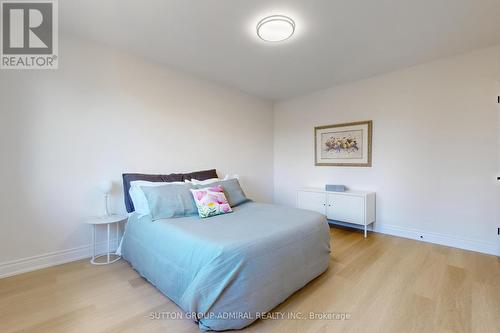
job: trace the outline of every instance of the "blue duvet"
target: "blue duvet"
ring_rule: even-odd
[[[137,271],[186,312],[190,314],[197,313],[197,322],[201,330],[217,330],[240,329],[252,323],[260,314],[271,310],[328,268],[330,248],[329,227],[324,217],[314,212],[273,205],[250,202],[234,208],[234,213],[203,219],[196,216],[152,221],[150,216],[139,218],[136,213],[132,215],[127,225],[122,244],[122,255]]]

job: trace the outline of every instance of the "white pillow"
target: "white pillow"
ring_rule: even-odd
[[[191,183],[194,185],[208,185],[217,182],[221,181],[220,180],[219,178],[213,178],[205,180],[202,181],[194,179],[189,180],[185,180],[186,183]]]
[[[208,185],[217,182],[225,180],[234,179],[238,179],[239,181],[239,175],[235,175],[231,176],[227,174],[223,179],[215,178],[213,178],[201,181],[196,179],[186,180],[184,181],[187,183],[191,183],[194,185]]]
[[[184,182],[160,182],[138,181],[132,181],[130,184],[129,194],[131,198],[136,213],[138,213],[140,217],[147,216],[145,215],[150,215],[150,211],[146,196],[140,187],[148,187],[163,186],[171,184],[184,184]]]

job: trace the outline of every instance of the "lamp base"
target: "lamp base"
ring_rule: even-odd
[[[104,217],[108,217],[110,216],[108,206],[108,195],[107,192],[104,196]]]

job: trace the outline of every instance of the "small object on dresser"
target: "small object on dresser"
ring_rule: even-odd
[[[346,191],[346,187],[343,185],[334,185],[328,184],[325,186],[325,190],[327,191],[334,192],[344,192]]]

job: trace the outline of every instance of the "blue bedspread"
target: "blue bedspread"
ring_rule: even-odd
[[[250,324],[257,318],[257,314],[269,311],[328,268],[330,248],[329,227],[324,217],[314,212],[273,205],[250,202],[235,208],[233,213],[202,219],[195,216],[154,221],[148,216],[139,219],[136,214],[132,215],[127,225],[121,249],[123,257],[143,276],[187,313],[202,313],[198,321],[201,330],[217,330],[240,329]]]

